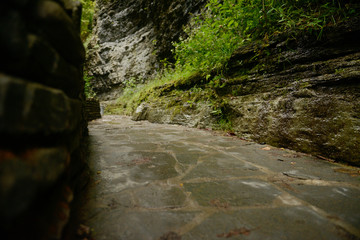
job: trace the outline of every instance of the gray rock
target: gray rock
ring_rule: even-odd
[[[146,103],[141,103],[137,108],[135,112],[132,117],[132,120],[136,121],[145,120],[147,119],[146,113],[147,115],[147,110],[149,109],[149,105]]]

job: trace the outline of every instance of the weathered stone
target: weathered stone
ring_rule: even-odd
[[[96,119],[101,118],[101,112],[99,100],[95,99],[87,99],[85,103],[85,108],[86,120],[89,121]]]
[[[20,136],[23,134],[40,134],[45,135],[59,133],[70,132],[76,129],[80,123],[81,115],[81,102],[67,97],[62,91],[44,86],[34,83],[29,83],[23,80],[2,74],[0,76],[0,88],[1,92],[0,103],[0,130],[1,134],[7,134],[15,136]]]
[[[0,9],[0,48],[2,55],[0,59],[0,69],[3,71],[13,71],[26,68],[27,61],[29,52],[28,48],[28,44],[26,40],[26,25],[19,11],[3,8],[5,9]]]
[[[41,83],[51,87],[60,88],[70,96],[77,99],[81,90],[81,77],[80,70],[67,62],[62,56],[58,54],[54,48],[38,36],[31,34],[26,34],[27,30],[25,26],[25,21],[17,11],[10,11],[3,15],[0,21],[5,27],[0,29],[0,49],[2,50],[3,56],[0,60],[0,70],[3,72],[28,79],[32,81]]]
[[[64,8],[67,13],[71,18],[74,25],[77,33],[80,33],[82,8],[81,2],[80,1],[68,0],[61,0],[64,6]]]
[[[80,172],[84,169],[84,136],[87,126],[84,116],[81,99],[84,99],[82,73],[82,66],[84,58],[84,52],[79,33],[79,4],[65,4],[66,0],[5,0],[0,2],[0,144],[0,230],[2,239],[61,239],[63,230],[69,219],[72,190],[68,188],[78,189],[84,186],[84,180],[79,184],[74,181],[85,175]],[[62,186],[67,186],[69,194],[63,194]]]
[[[32,77],[33,81],[41,83],[51,87],[57,88],[62,90],[69,96],[73,98],[78,98],[80,94],[81,90],[81,75],[79,70],[75,67],[69,64],[46,42],[40,39],[33,35],[29,35],[28,38],[31,46],[27,69]]]
[[[19,155],[0,148],[0,214],[0,218],[2,223],[7,220],[12,220],[29,207],[39,193],[41,191],[53,185],[62,173],[70,160],[70,156],[66,149],[62,147],[57,148],[51,148],[29,149]]]
[[[34,17],[37,23],[38,30],[49,42],[64,59],[73,65],[78,67],[84,61],[85,55],[85,51],[77,30],[77,28],[72,20],[69,16],[60,5],[52,1],[39,1],[34,13]],[[54,28],[57,31],[53,31]]]
[[[290,192],[299,198],[304,200],[315,206],[323,209],[330,213],[334,216],[338,216],[340,220],[346,218],[349,223],[353,224],[353,226],[360,227],[360,216],[357,214],[353,214],[360,212],[360,208],[359,204],[354,204],[354,200],[360,202],[360,190],[356,188],[349,187],[321,186],[323,187],[308,186],[292,184],[288,191]]]

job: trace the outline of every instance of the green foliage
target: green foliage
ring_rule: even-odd
[[[180,70],[185,68],[189,71],[199,71],[206,74],[215,70],[219,74],[235,49],[251,41],[262,39],[266,45],[270,38],[282,32],[300,32],[304,31],[317,34],[320,39],[324,27],[335,24],[346,19],[350,16],[355,14],[355,10],[352,8],[351,1],[335,0],[328,1],[322,0],[225,0],[221,1],[217,0],[210,0],[205,11],[197,17],[194,17],[190,25],[184,29],[189,38],[181,39],[178,43],[174,43],[174,51],[176,62],[176,68]]]
[[[95,0],[80,0],[82,5],[82,9],[81,26],[81,38],[84,43],[86,43],[87,39],[88,39],[92,32],[93,24],[93,19],[95,11]]]
[[[92,89],[91,84],[90,82],[93,77],[86,74],[88,73],[84,72],[84,76],[85,88],[84,90],[86,98],[91,98],[95,97],[96,94],[95,93]]]
[[[93,19],[95,11],[95,0],[80,0],[80,1],[82,5],[81,28],[80,37],[86,48],[87,43],[91,36],[93,25]],[[86,98],[91,98],[95,97],[95,93],[92,89],[90,81],[93,78],[86,73],[88,72],[84,72],[84,74],[85,90],[84,88]]]
[[[133,84],[133,80],[127,83],[122,94],[120,98],[117,99],[117,103],[105,109],[105,113],[114,114],[122,114],[131,115],[142,102],[150,99],[155,100],[158,98],[162,91],[166,91],[168,86],[177,86],[181,83],[183,84],[195,73],[191,72],[176,72],[170,69],[160,73],[160,74],[151,81],[145,84]]]

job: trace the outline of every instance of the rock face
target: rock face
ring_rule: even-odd
[[[286,44],[289,50],[279,54],[280,60],[269,68],[266,67],[258,73],[249,74],[247,78],[240,79],[232,84],[227,91],[238,91],[237,96],[229,101],[229,106],[232,113],[231,117],[234,127],[242,135],[246,135],[259,142],[266,142],[273,145],[292,148],[301,151],[330,158],[349,162],[360,165],[360,54],[360,49],[356,39],[360,37],[360,29],[348,28],[331,33],[322,41],[305,41],[303,46],[291,41]],[[268,50],[274,53],[282,48],[274,46],[269,46]],[[232,61],[235,67],[236,61],[241,59],[243,55],[239,53]],[[274,62],[271,58],[259,63],[265,65],[267,60]],[[282,71],[281,66],[286,66]]]
[[[356,18],[336,28],[328,28],[320,41],[316,36],[300,36],[295,40],[282,35],[265,46],[255,43],[251,46],[241,48],[233,55],[228,64],[229,70],[225,79],[221,79],[223,87],[214,87],[209,90],[209,85],[201,84],[200,81],[188,82],[178,86],[163,86],[157,99],[142,104],[134,114],[134,120],[148,119],[154,122],[173,123],[178,123],[194,127],[208,127],[226,123],[231,126],[238,136],[277,146],[285,147],[312,154],[360,165],[360,46],[358,42],[360,35],[360,20]],[[184,100],[184,96],[194,95],[196,91],[202,94],[207,91],[215,91],[215,98],[222,103],[214,110],[214,102],[208,101]],[[221,113],[223,121],[216,116],[216,110]]]
[[[69,207],[75,186],[73,181],[75,174],[79,174],[84,160],[81,142],[86,130],[86,124],[83,111],[84,87],[82,76],[82,68],[85,56],[85,52],[79,36],[79,18],[81,11],[80,4],[69,0],[5,0],[0,2],[0,137],[0,229],[3,239],[60,239],[62,231],[69,217]]]
[[[172,1],[158,0],[153,1],[147,0],[132,1],[112,0],[97,0],[97,6],[99,10],[97,15],[93,38],[89,46],[90,49],[86,67],[88,74],[94,77],[91,83],[95,91],[101,100],[113,99],[121,93],[121,89],[127,84],[131,84],[144,82],[159,69],[159,61],[166,58],[171,59],[171,42],[177,40],[182,33],[182,26],[189,21],[191,14],[199,10],[207,0],[176,0]]]

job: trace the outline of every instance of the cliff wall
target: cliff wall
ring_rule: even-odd
[[[151,1],[149,0],[129,1],[113,0],[109,1],[103,0],[98,0],[97,3],[98,12],[95,21],[94,36],[89,45],[89,53],[87,59],[86,69],[89,75],[93,77],[91,83],[98,97],[102,100],[107,100],[114,99],[121,94],[122,88],[127,85],[146,82],[160,67],[160,60],[165,59],[171,60],[171,53],[172,41],[176,41],[183,32],[182,27],[189,21],[191,14],[199,10],[204,4],[206,0],[176,0],[172,1],[160,0]]]
[[[81,173],[84,161],[84,152],[81,146],[83,138],[87,130],[83,110],[84,99],[82,73],[85,52],[79,36],[79,28],[81,9],[80,4],[69,0],[5,0],[0,2],[0,157],[0,230],[2,239],[60,239],[62,231],[68,220],[73,193],[80,185],[75,180]]]

